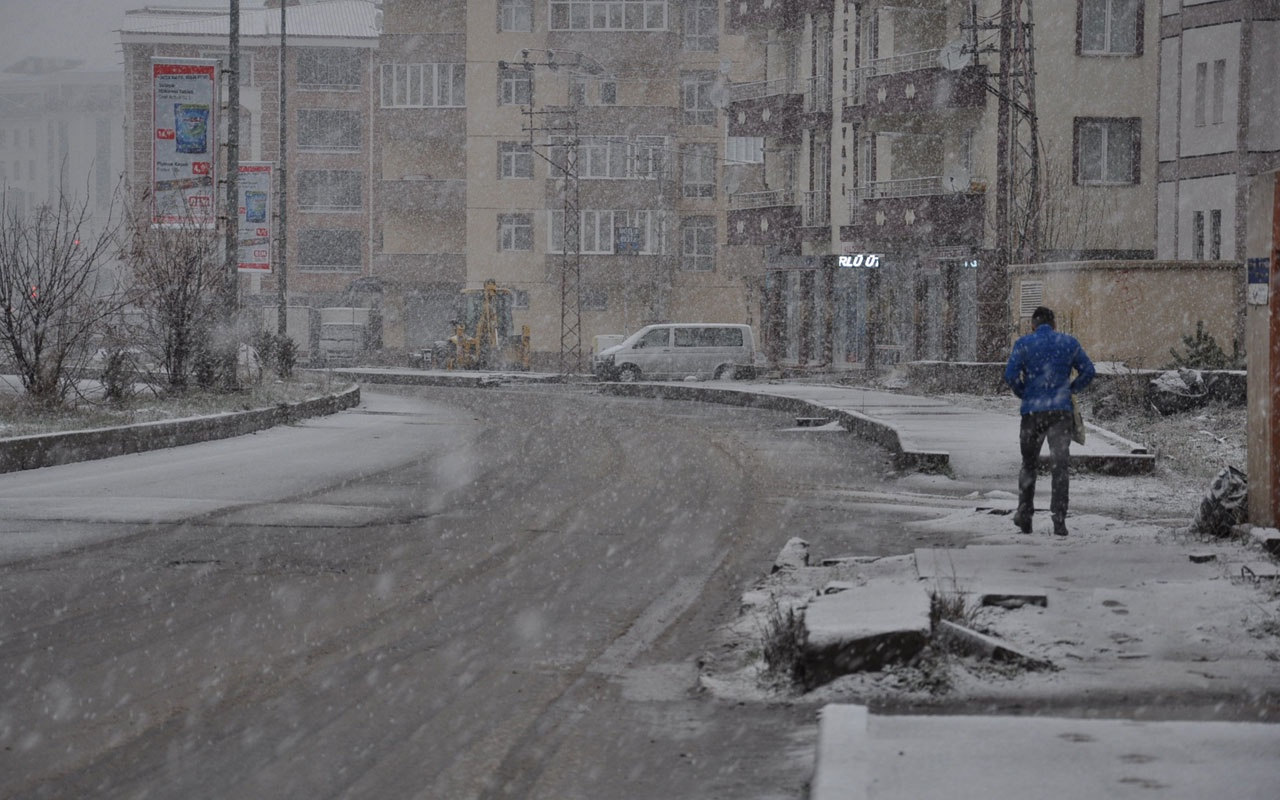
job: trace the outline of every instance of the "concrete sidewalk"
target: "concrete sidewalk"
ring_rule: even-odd
[[[611,394],[726,403],[783,410],[802,416],[828,419],[891,450],[901,468],[948,472],[957,479],[974,480],[1016,477],[1019,467],[1018,443],[1019,415],[959,406],[944,399],[857,387],[801,383],[723,382],[655,383],[600,383],[600,391]],[[1154,467],[1154,457],[1142,444],[1131,442],[1098,426],[1089,425],[1085,445],[1072,444],[1071,463],[1077,469],[1107,474],[1148,474]]]

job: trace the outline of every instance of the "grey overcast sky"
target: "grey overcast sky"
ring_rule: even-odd
[[[126,10],[148,6],[229,8],[229,0],[0,0],[0,70],[28,56],[52,56],[84,59],[86,68],[113,69],[121,65],[118,31]],[[240,5],[243,10],[263,8],[263,0],[241,0]]]

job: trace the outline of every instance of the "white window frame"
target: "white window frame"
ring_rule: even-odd
[[[499,17],[498,28],[500,32],[532,32],[533,0],[499,0]]]
[[[681,74],[682,120],[683,124],[689,126],[715,125],[717,110],[711,98],[715,83],[715,74],[711,72],[695,72]]]
[[[510,105],[526,106],[531,105],[533,93],[533,80],[531,72],[522,68],[510,68],[499,71],[499,83],[498,104],[503,106]]]
[[[680,270],[692,272],[710,272],[715,270],[716,228],[715,216],[710,215],[685,217],[681,222],[681,237]]]
[[[552,31],[664,31],[668,29],[669,0],[551,0],[548,4],[548,29]]]
[[[507,213],[498,215],[498,251],[503,252],[530,252],[533,248],[533,226],[532,215],[527,213]]]
[[[719,17],[718,0],[686,0],[684,10],[683,29],[683,50],[691,52],[714,52],[718,50]]]
[[[1145,2],[1155,2],[1155,0],[1079,0],[1078,13],[1078,23],[1080,27],[1079,51],[1081,55],[1114,55],[1129,56],[1141,54],[1142,46],[1139,25]],[[1132,42],[1130,49],[1118,49],[1116,39],[1126,26]],[[1100,47],[1095,43],[1091,44],[1089,39],[1100,33],[1103,40]],[[1102,31],[1091,31],[1086,28],[1092,24],[1102,24]]]
[[[659,255],[666,252],[665,231],[666,211],[653,209],[614,210],[584,210],[580,212],[579,234],[580,238],[580,254],[616,254],[616,227],[637,227],[641,229],[642,242],[639,255]],[[564,210],[552,208],[547,215],[548,253],[563,253]],[[607,222],[607,240],[600,239],[602,227]]]
[[[765,141],[763,137],[726,136],[725,161],[731,164],[763,164]]]
[[[461,63],[440,62],[436,63],[391,64],[381,64],[380,104],[382,108],[465,108],[465,65]]]
[[[531,144],[526,141],[500,141],[498,157],[499,163],[498,176],[500,180],[525,180],[534,178],[533,153]]]

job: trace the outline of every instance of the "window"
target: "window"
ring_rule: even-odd
[[[1212,124],[1217,125],[1223,123],[1224,97],[1226,82],[1226,60],[1219,59],[1214,61],[1212,107]]]
[[[682,184],[684,197],[714,198],[716,194],[716,150],[714,145],[700,144],[687,145],[682,154]]]
[[[633,138],[601,136],[584,136],[579,139],[577,162],[579,178],[604,179],[655,179],[659,177],[666,143],[665,137],[655,136],[638,136]],[[555,166],[567,163],[567,140],[563,137],[552,137],[549,159]],[[564,177],[563,167],[552,167],[553,177]]]
[[[507,69],[499,71],[499,105],[531,105],[532,97],[532,73],[523,69]]]
[[[1093,184],[1139,184],[1140,128],[1140,118],[1076,118],[1075,123],[1075,181],[1078,185]]]
[[[499,7],[499,32],[532,32],[532,17],[533,13],[532,0],[500,0]]]
[[[1143,0],[1078,0],[1077,25],[1077,55],[1140,55],[1142,51]]]
[[[681,226],[681,269],[688,271],[710,271],[714,268],[715,254],[715,218],[711,216],[697,216],[684,219]]]
[[[713,52],[718,49],[718,0],[688,0],[684,10],[684,31],[683,46],[686,51],[698,51]]]
[[[628,178],[629,145],[626,137],[587,136],[581,138],[578,153],[578,162],[579,178]]]
[[[362,127],[361,112],[350,110],[326,109],[299,109],[298,114],[298,128],[297,139],[299,150],[359,151],[362,143]]]
[[[554,31],[565,30],[667,30],[667,0],[549,0],[550,29]]]
[[[533,175],[533,151],[530,143],[505,141],[499,143],[499,179],[531,179]]]
[[[715,79],[714,73],[706,72],[686,73],[681,76],[683,119],[684,125],[710,125],[715,123],[716,110],[711,98]]]
[[[302,88],[357,89],[362,85],[362,62],[364,57],[361,50],[346,48],[295,47],[298,85]]]
[[[580,107],[586,105],[587,86],[585,81],[571,78],[569,83],[568,92],[568,105],[575,107]]]
[[[748,164],[754,163],[758,164],[764,162],[764,137],[740,137],[728,136],[726,140],[726,162]]]
[[[743,329],[735,327],[688,327],[688,328],[674,328],[673,342],[675,347],[743,347]]]
[[[381,107],[389,108],[465,107],[465,65],[460,63],[422,63],[418,64],[386,64],[381,66]]]
[[[617,105],[617,85],[616,81],[608,80],[610,81],[602,81],[599,86],[600,105]]]
[[[584,286],[580,288],[580,301],[582,310],[603,311],[607,310],[608,302],[608,292],[607,288],[601,287],[592,287]]]
[[[1205,250],[1205,216],[1203,211],[1196,211],[1193,215],[1193,260],[1204,260]]]
[[[1194,123],[1196,127],[1202,127],[1206,125],[1207,89],[1208,62],[1200,62],[1196,64],[1194,107]]]
[[[362,173],[358,171],[318,170],[304,170],[300,172],[298,181],[299,207],[304,210],[352,210],[361,208],[361,183]]]
[[[528,290],[516,289],[512,289],[512,308],[518,310],[527,310],[530,306],[530,298]]]
[[[657,210],[583,210],[579,216],[579,252],[593,254],[616,254],[617,228],[630,227],[638,229],[640,240],[639,254],[652,255],[665,253],[665,213]],[[565,218],[563,210],[551,210],[548,216],[548,253],[564,253],[563,239]]]
[[[361,271],[364,237],[360,230],[305,229],[299,232],[298,253],[299,266],[303,271],[324,272],[357,272]]]
[[[1210,210],[1210,229],[1209,246],[1210,244],[1209,257],[1210,260],[1220,260],[1221,256],[1222,220],[1222,211],[1218,209]]]
[[[533,247],[533,234],[532,217],[528,214],[499,214],[498,219],[499,251],[531,251]]]

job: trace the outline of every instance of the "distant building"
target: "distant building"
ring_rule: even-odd
[[[113,195],[121,180],[124,167],[122,80],[117,72],[81,71],[81,62],[67,59],[27,58],[0,71],[0,186],[4,187],[6,210],[24,215],[39,205],[55,203],[64,198],[76,203],[87,201],[95,225],[105,224],[112,212]]]
[[[291,311],[290,326],[305,355],[349,358],[378,346],[379,329],[369,279],[373,276],[376,229],[370,175],[374,156],[373,109],[377,79],[374,64],[379,25],[377,4],[365,0],[335,0],[287,7],[288,207],[287,264],[290,305],[298,307],[296,327]],[[127,12],[121,30],[127,98],[128,175],[135,202],[149,186],[152,154],[152,60],[158,58],[228,59],[229,15],[222,9],[148,8]],[[280,10],[276,9],[242,10],[240,18],[240,161],[280,161],[279,90]],[[251,310],[261,307],[264,320],[274,312],[277,294],[274,275],[242,277],[242,305]],[[325,309],[367,309],[335,316],[349,321],[334,327],[335,343],[325,343]]]

